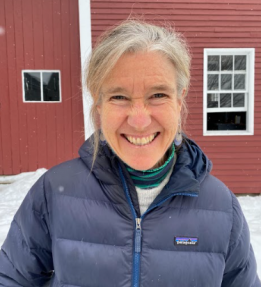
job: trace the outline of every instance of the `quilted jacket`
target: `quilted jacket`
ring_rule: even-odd
[[[80,157],[52,168],[41,177],[30,190],[16,214],[11,225],[10,230],[0,252],[0,286],[34,286],[95,287],[201,287],[260,287],[261,285],[256,273],[256,262],[250,242],[248,227],[237,200],[224,184],[210,174],[211,163],[195,143],[187,139],[179,151],[175,167],[169,182],[143,215],[140,214],[136,191],[123,163],[111,151],[105,143],[102,144],[96,161],[93,166],[91,138],[84,143],[79,152]]]

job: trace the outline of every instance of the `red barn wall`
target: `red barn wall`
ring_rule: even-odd
[[[2,32],[0,36],[0,168],[0,174],[15,174],[27,171],[33,171],[40,167],[49,168],[58,163],[76,156],[78,148],[84,139],[82,102],[80,78],[80,52],[78,14],[78,1],[72,0],[0,0],[0,25]],[[55,70],[61,70],[61,103],[23,103],[22,88],[22,69]]]
[[[177,31],[184,33],[190,45],[193,57],[192,64],[191,85],[188,97],[189,115],[187,122],[187,134],[197,142],[212,161],[214,165],[212,173],[227,184],[234,193],[261,193],[261,92],[261,4],[260,0],[218,0],[214,1],[208,0],[167,0],[163,1],[153,0],[125,1],[117,0],[91,0],[91,18],[93,43],[104,29],[131,16],[143,15],[143,19],[159,22],[169,21],[174,23]],[[203,48],[255,48],[255,101],[254,136],[203,136]]]

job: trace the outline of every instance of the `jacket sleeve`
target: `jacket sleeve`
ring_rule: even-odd
[[[246,221],[238,201],[234,194],[232,194],[233,216],[233,225],[231,233],[229,248],[227,255],[226,262],[222,284],[222,287],[261,287],[261,284],[257,274],[257,267],[255,258],[254,253],[252,247],[250,243],[250,238],[249,229]]]
[[[36,286],[44,286],[51,277],[53,268],[51,248],[51,239],[48,220],[49,216],[44,188],[44,174],[34,185],[28,193],[14,217],[9,232],[0,252],[0,286],[10,286],[14,287],[21,286],[27,287]]]

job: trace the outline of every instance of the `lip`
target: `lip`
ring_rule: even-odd
[[[154,132],[156,133],[153,133],[145,135],[137,135],[121,134],[122,137],[130,144],[134,147],[142,147],[147,146],[152,144],[159,135],[160,133],[158,132]],[[151,137],[153,137],[154,138],[150,141],[146,143],[142,142],[142,140],[150,138]],[[133,141],[135,142],[132,142]]]
[[[139,134],[140,135],[128,134],[120,134],[125,137],[142,138],[145,137],[150,137],[152,134],[154,136],[155,134],[155,138],[159,133],[160,132],[155,132],[153,133],[141,135]]]

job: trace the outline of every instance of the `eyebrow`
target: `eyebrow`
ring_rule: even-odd
[[[106,94],[115,94],[120,93],[118,94],[123,93],[127,93],[127,90],[121,87],[113,87],[109,89],[104,91]]]
[[[158,91],[166,92],[171,93],[175,93],[175,88],[173,88],[163,84],[164,85],[157,85],[150,87],[149,92]],[[118,94],[124,93],[128,93],[128,92],[125,88],[119,87],[113,87],[109,89],[104,91],[107,94],[115,94],[120,93]]]
[[[153,91],[161,91],[171,93],[175,93],[175,88],[170,87],[166,85],[157,85],[153,86],[148,90],[152,92]]]

